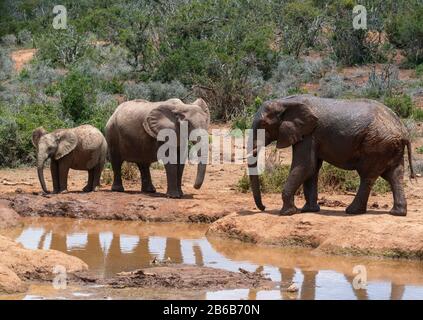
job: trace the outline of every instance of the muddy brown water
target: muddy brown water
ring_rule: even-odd
[[[15,299],[41,299],[45,298],[74,299],[115,299],[136,298],[159,299],[351,299],[423,299],[423,263],[418,261],[405,261],[321,255],[307,249],[293,249],[266,247],[215,238],[207,238],[205,234],[208,226],[183,224],[163,224],[136,222],[110,221],[98,221],[52,218],[25,218],[23,227],[8,231],[7,235],[12,237],[25,247],[31,249],[55,249],[77,257],[88,263],[90,271],[101,277],[111,277],[119,272],[148,267],[153,259],[170,260],[176,263],[192,264],[238,272],[239,267],[249,271],[261,270],[274,281],[280,283],[275,290],[258,290],[250,288],[231,290],[210,291],[205,288],[201,290],[183,292],[175,290],[137,289],[110,290],[96,286],[69,286],[65,289],[56,289],[49,283],[31,285],[29,293],[8,297]],[[354,282],[357,272],[361,275],[367,274],[367,283],[363,289],[355,289]],[[289,293],[287,289],[290,283],[294,283],[299,291]]]

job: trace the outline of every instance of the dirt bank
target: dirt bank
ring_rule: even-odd
[[[378,256],[394,258],[400,258],[423,259],[423,214],[419,212],[410,212],[407,217],[396,217],[376,211],[371,211],[367,214],[356,216],[347,216],[342,210],[323,210],[318,214],[305,213],[292,216],[278,216],[276,212],[266,213],[235,213],[221,219],[212,224],[206,234],[213,236],[225,237],[258,244],[281,246],[296,246],[307,247],[327,253],[336,254]]]
[[[276,284],[259,272],[250,272],[240,269],[240,273],[213,268],[188,265],[169,264],[168,265],[139,269],[135,271],[118,273],[115,277],[104,279],[95,278],[88,273],[76,273],[73,277],[73,281],[89,284],[96,284],[109,286],[116,289],[131,288],[162,288],[192,290],[214,290],[244,288],[254,288],[269,289],[274,287]]]
[[[20,216],[13,209],[9,208],[9,204],[8,201],[2,200],[0,200],[0,230],[2,229],[6,229],[15,227],[19,226],[21,222],[20,220]]]
[[[0,293],[9,293],[24,292],[27,288],[27,281],[33,280],[40,281],[51,281],[54,277],[54,268],[59,265],[64,267],[69,275],[78,271],[83,271],[87,269],[87,265],[81,260],[75,257],[53,250],[32,250],[26,249],[9,238],[0,235]]]

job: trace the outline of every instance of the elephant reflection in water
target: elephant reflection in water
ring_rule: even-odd
[[[148,267],[155,256],[149,252],[148,239],[144,238],[140,238],[133,250],[129,253],[122,252],[121,241],[121,236],[118,234],[114,234],[108,251],[104,253],[101,244],[99,234],[91,233],[87,234],[87,240],[85,246],[79,250],[75,250],[69,252],[65,235],[52,232],[50,249],[70,253],[86,262],[92,270],[103,270],[104,275],[113,275],[125,269],[127,271],[136,269],[142,267]],[[281,290],[281,295],[282,299],[291,299],[314,300],[316,297],[316,279],[318,271],[301,270],[303,276],[303,280],[301,285],[300,296],[287,292],[286,289]],[[164,251],[164,260],[169,259],[175,263],[184,263],[182,251],[181,240],[174,238],[166,238],[166,243]],[[294,268],[279,268],[283,284],[283,288],[293,282],[296,272]],[[355,296],[359,300],[367,300],[369,297],[366,289],[355,289],[352,284],[355,276],[344,275],[352,290]],[[406,286],[391,283],[391,289],[390,300],[402,300]],[[195,259],[195,264],[199,266],[204,266],[204,261],[201,248],[197,243],[192,246]],[[39,243],[38,248],[43,248],[46,240],[47,235],[52,231],[48,230],[42,236]],[[249,290],[248,298],[254,301],[257,297],[257,290]],[[263,272],[263,266],[259,266],[255,272]]]
[[[301,270],[303,277],[300,293],[300,297],[296,294],[291,293],[286,290],[286,287],[293,282],[296,273],[295,269],[289,268],[278,268],[281,275],[281,292],[281,299],[286,300],[298,299],[305,300],[316,300],[316,276],[318,275],[318,271],[309,271]],[[353,285],[353,276],[344,275],[347,281],[351,284],[351,288],[357,300],[368,300],[368,294],[366,289],[355,289]],[[401,300],[403,297],[405,289],[405,285],[398,285],[394,283],[391,283],[391,291],[390,300]],[[256,300],[257,296],[257,290],[253,289],[249,289],[248,300]],[[263,266],[259,266],[256,270],[256,272],[263,272]]]
[[[121,237],[119,234],[114,234],[107,252],[104,252],[101,245],[99,234],[93,233],[88,233],[86,243],[83,248],[69,252],[67,245],[66,235],[53,233],[51,243],[51,249],[69,253],[81,259],[87,263],[92,270],[102,270],[103,275],[113,275],[123,270],[128,271],[137,269],[143,267],[148,267],[155,256],[150,252],[147,238],[139,238],[138,242],[130,252],[122,252]],[[180,239],[172,238],[166,238],[166,243],[164,251],[164,259],[170,259],[173,263],[182,264],[183,260],[182,248]],[[195,265],[204,266],[204,261],[200,247],[196,243],[193,247],[195,261]]]

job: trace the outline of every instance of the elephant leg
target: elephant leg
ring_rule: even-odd
[[[150,170],[150,166],[149,164],[145,164],[137,163],[138,167],[140,171],[141,177],[141,191],[143,192],[150,193],[154,193],[157,191],[156,190],[152,182]]]
[[[178,168],[177,183],[179,193],[183,196],[183,193],[181,185],[182,185],[182,178],[185,165],[186,164],[178,164]]]
[[[59,178],[59,174],[58,163],[56,160],[52,159],[51,162],[50,167],[53,185],[53,193],[58,193],[60,189]]]
[[[182,195],[180,193],[178,187],[178,164],[173,164],[167,163],[169,164],[165,164],[165,168],[167,180],[167,196],[171,198],[181,198]]]
[[[322,165],[322,160],[318,159],[320,160],[317,160],[317,164],[316,169],[312,176],[304,182],[303,186],[306,203],[305,204],[301,210],[301,212],[318,212],[320,211],[320,207],[317,202],[318,196],[318,177],[319,171]]]
[[[393,194],[394,201],[394,205],[390,212],[390,214],[398,216],[406,216],[407,212],[407,204],[403,186],[404,166],[402,161],[400,164],[393,168],[388,170],[382,174],[382,177],[390,184]]]
[[[124,192],[124,189],[122,181],[121,173],[121,169],[123,161],[119,158],[115,156],[112,156],[111,162],[114,175],[113,183],[112,186],[111,190],[114,191],[120,192]]]
[[[360,175],[360,185],[357,193],[352,203],[347,207],[346,212],[348,214],[361,214],[367,212],[367,205],[369,196],[373,185],[377,178],[378,177],[374,177],[364,176]]]
[[[100,181],[102,172],[104,168],[104,162],[100,162],[94,169],[94,175],[92,187],[93,191],[95,191],[100,185]]]
[[[313,175],[317,167],[317,160],[315,156],[314,151],[312,148],[313,144],[311,137],[306,137],[303,141],[293,146],[293,158],[290,172],[283,189],[282,194],[283,206],[279,213],[282,215],[291,215],[299,212],[295,205],[294,200],[295,194],[301,185]]]
[[[58,166],[59,172],[59,191],[60,193],[64,193],[67,192],[67,184],[69,171],[70,167],[69,166],[66,162],[62,161],[61,163],[60,161]]]
[[[95,169],[93,168],[88,171],[88,180],[87,185],[83,188],[83,192],[89,192],[93,191],[94,172]]]

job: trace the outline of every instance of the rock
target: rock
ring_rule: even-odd
[[[28,287],[13,271],[6,267],[0,264],[0,294],[8,294],[21,293],[26,291]]]
[[[407,217],[398,217],[387,214],[366,214],[350,216],[342,212],[336,212],[323,210],[319,213],[303,213],[290,216],[280,216],[275,214],[261,213],[246,215],[234,213],[219,220],[210,225],[206,235],[234,239],[257,244],[287,247],[291,246],[312,248],[318,251],[334,254],[356,255],[375,256],[393,258],[423,259],[423,216],[418,212],[409,212]]]
[[[20,222],[21,219],[19,215],[13,209],[9,208],[8,203],[7,201],[1,200],[0,201],[0,229],[5,229],[15,227],[19,225],[20,225],[21,221]]]
[[[81,260],[75,257],[53,250],[31,250],[23,248],[21,245],[6,237],[0,235],[0,292],[8,293],[21,292],[25,291],[26,287],[24,280],[33,280],[50,281],[55,277],[54,268],[57,266],[63,266],[68,274],[87,270],[88,266]]]
[[[299,288],[295,285],[297,284],[293,283],[285,290],[288,292],[294,293],[299,291]]]

